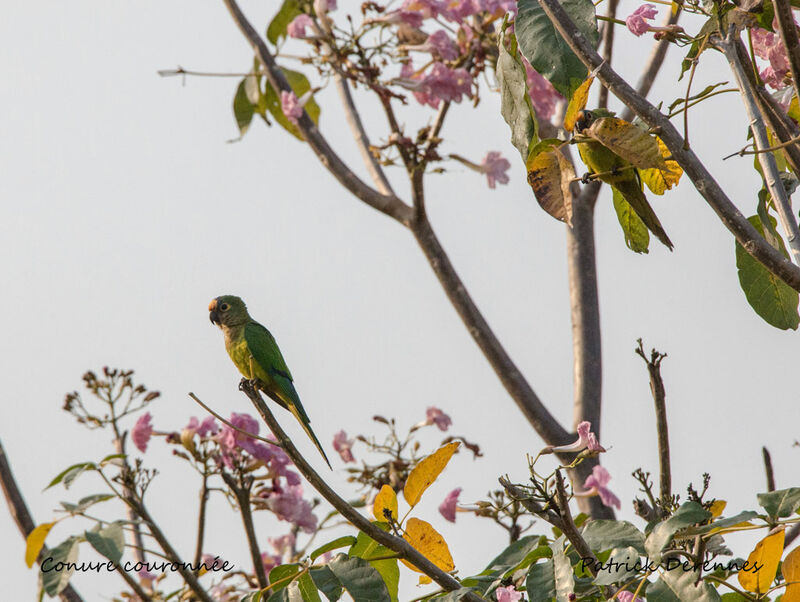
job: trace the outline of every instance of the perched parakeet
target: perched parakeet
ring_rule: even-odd
[[[266,328],[251,318],[242,299],[231,295],[224,295],[214,299],[209,303],[210,320],[223,331],[226,349],[231,359],[244,377],[250,379],[256,379],[258,388],[280,405],[292,413],[319,450],[329,467],[330,463],[318,440],[310,426],[310,420],[303,407],[294,385],[292,376],[273,336]]]
[[[673,245],[648,201],[643,191],[640,177],[638,172],[629,161],[621,157],[596,140],[579,141],[577,147],[582,160],[593,174],[600,174],[599,179],[615,188],[629,204],[645,225],[659,240],[671,250]],[[589,129],[597,119],[613,116],[612,112],[601,109],[597,109],[592,111],[582,111],[578,114],[574,130],[574,134],[580,134]]]

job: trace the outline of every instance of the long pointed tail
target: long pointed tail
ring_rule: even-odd
[[[332,467],[319,441],[310,426],[310,421],[301,412],[295,404],[287,404],[289,410],[295,417],[311,440],[312,440],[328,466],[332,471]]]
[[[671,250],[673,249],[673,244],[667,235],[640,186],[636,181],[628,181],[616,182],[612,185],[617,188],[636,213],[642,220],[647,228],[666,246]]]

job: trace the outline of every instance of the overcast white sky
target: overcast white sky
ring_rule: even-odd
[[[106,436],[80,428],[61,409],[64,392],[80,388],[83,371],[108,365],[136,369],[138,378],[164,395],[151,409],[156,429],[175,430],[200,411],[186,395],[192,390],[222,413],[249,410],[219,333],[208,321],[206,304],[218,294],[239,294],[278,338],[319,437],[328,447],[335,431],[378,434],[371,415],[395,416],[406,427],[422,419],[427,406],[437,405],[453,416],[453,432],[481,443],[485,456],[476,461],[461,453],[429,492],[417,515],[432,520],[449,542],[462,576],[480,569],[504,544],[504,534],[489,524],[460,514],[455,526],[440,519],[434,510],[448,490],[461,485],[463,503],[480,499],[502,473],[526,479],[526,455],[542,446],[477,349],[444,295],[409,232],[354,200],[333,181],[303,144],[258,122],[241,143],[227,144],[237,133],[231,110],[234,79],[160,79],[155,71],[176,66],[221,72],[247,70],[252,57],[221,3],[181,1],[8,3],[0,24],[0,199],[0,263],[5,329],[0,348],[3,382],[0,434],[36,522],[51,521],[57,503],[100,491],[90,476],[70,490],[41,490],[64,466],[110,453]],[[625,502],[620,517],[636,521],[629,503],[638,488],[629,474],[638,466],[656,472],[655,435],[646,371],[632,350],[638,337],[670,354],[664,365],[676,492],[712,473],[712,495],[728,500],[730,513],[756,506],[755,493],[765,489],[760,450],[766,443],[773,454],[779,488],[798,484],[797,334],[775,330],[753,314],[737,284],[733,239],[687,181],[653,204],[676,247],[672,254],[656,243],[647,257],[626,250],[607,193],[596,210],[604,359],[602,442],[613,489]],[[511,183],[491,192],[482,177],[455,164],[447,175],[429,178],[429,213],[451,258],[503,343],[556,417],[571,420],[572,370],[564,227],[538,209],[493,95],[485,91],[480,107],[458,106],[448,121],[446,150],[478,160],[489,150],[501,150],[512,162]],[[744,145],[746,122],[734,94],[692,112],[690,140],[747,215],[753,214],[759,183],[748,159],[719,160]],[[191,550],[197,483],[190,472],[156,440],[145,459],[162,472],[151,488],[152,511],[181,550]],[[32,600],[38,576],[23,565],[24,543],[3,506],[0,510],[0,574],[8,600]],[[238,517],[216,501],[207,550],[249,567]],[[323,132],[362,172],[331,91],[321,94]],[[620,31],[623,74],[635,74],[651,42]],[[123,582],[80,574],[73,581],[87,599],[108,599]],[[702,61],[694,88],[731,79],[718,56]],[[656,90],[668,104],[684,90],[675,83],[679,55],[674,52]],[[245,6],[260,31],[277,4],[248,2]],[[371,101],[362,101],[368,125],[377,139],[386,132]],[[346,497],[354,494],[336,457],[333,484]],[[78,529],[76,524],[58,524],[47,541],[54,545]],[[432,114],[414,107],[402,116],[409,125],[423,124]],[[285,533],[285,525],[267,521],[257,524],[261,537]],[[402,592],[418,595],[414,577],[404,571]],[[422,437],[432,450],[441,439],[437,430]],[[302,436],[287,413],[279,415],[289,430]],[[314,449],[299,441],[318,466]]]

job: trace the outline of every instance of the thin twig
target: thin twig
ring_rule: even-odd
[[[746,155],[755,155],[761,153],[771,152],[782,149],[790,145],[796,144],[800,141],[800,137],[796,137],[787,141],[768,148],[753,150],[747,150],[755,145],[751,142],[738,151],[724,157],[723,160],[726,160],[732,157],[737,156],[742,157]]]
[[[314,489],[318,492],[346,519],[355,527],[379,543],[383,545],[414,565],[444,589],[451,591],[461,589],[461,584],[449,574],[441,570],[406,541],[378,528],[342,498],[325,482],[300,453],[280,426],[271,411],[258,392],[254,390],[247,379],[243,379],[239,387],[251,401],[270,429],[281,443],[284,450],[299,471]],[[483,598],[470,591],[461,599],[478,602]]]
[[[770,453],[766,447],[762,447],[762,454],[765,470],[766,479],[767,485],[767,491],[771,492],[775,491],[775,485],[774,472]]]
[[[209,496],[207,467],[204,468],[203,478],[199,497],[200,499],[198,517],[198,525],[194,561],[194,566],[199,566],[202,558],[204,543],[204,538],[206,522],[206,516],[207,504]]]
[[[652,349],[649,360],[644,351],[642,340],[638,338],[636,352],[646,362],[649,377],[651,392],[654,401],[658,441],[660,480],[660,499],[663,504],[668,504],[672,496],[671,487],[671,470],[668,425],[666,413],[666,392],[660,370],[661,363],[667,355]]]
[[[23,537],[27,539],[36,526],[15,479],[6,453],[0,440],[0,483],[11,515]],[[67,585],[60,593],[59,598],[65,602],[83,602],[83,599],[71,585]],[[39,564],[51,555],[48,547],[44,545],[37,558]]]
[[[227,426],[237,432],[249,438],[263,442],[277,447],[281,447],[280,443],[246,431],[234,425],[229,421],[221,417],[220,415],[210,408],[193,393],[189,391],[188,395],[197,403],[213,416]]]
[[[650,128],[657,128],[660,137],[696,188],[743,248],[771,272],[796,290],[800,291],[800,267],[793,264],[767,242],[740,212],[692,150],[684,148],[684,141],[677,130],[663,114],[639,94],[602,59],[571,20],[557,0],[540,0],[540,5],[569,47],[590,71],[597,71],[597,78],[625,104],[630,107]]]
[[[260,590],[269,586],[255,532],[250,503],[250,493],[253,481],[252,477],[243,475],[241,483],[237,483],[236,478],[232,475],[222,470],[221,475],[223,479],[233,493],[239,507],[250,553],[256,576]]]
[[[412,209],[396,196],[384,194],[370,187],[353,172],[333,150],[305,110],[296,125],[306,141],[319,159],[342,185],[358,198],[374,208],[404,224],[408,224],[412,218]],[[266,76],[276,92],[285,91],[290,92],[291,88],[284,74],[276,63],[266,44],[242,12],[235,0],[222,0],[239,29],[254,50],[257,57],[264,67]]]
[[[613,22],[608,22],[604,25],[603,36],[603,56],[606,62],[610,64],[612,60],[613,52],[615,27],[613,23],[616,19],[616,14],[619,0],[608,0],[606,11],[606,19]],[[599,92],[598,99],[598,107],[603,108],[607,108],[608,104],[608,88],[602,87]]]
[[[776,159],[772,152],[758,154],[758,160],[761,166],[764,179],[771,196],[788,242],[796,263],[800,263],[800,233],[797,222],[794,217],[788,196],[779,175]],[[757,104],[755,91],[752,87],[744,67],[739,58],[732,29],[726,38],[718,43],[724,54],[736,78],[747,114],[750,120],[750,128],[752,132],[756,150],[770,147],[768,135]]]
[[[598,560],[589,546],[578,530],[572,517],[561,471],[557,469],[555,472],[556,482],[556,500],[558,504],[562,527],[560,527],[566,537],[571,543],[582,559],[591,558],[591,564],[588,568],[592,575],[596,577]]]

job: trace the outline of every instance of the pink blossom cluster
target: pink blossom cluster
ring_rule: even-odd
[[[261,555],[262,562],[267,573],[273,568],[290,561],[295,545],[295,536],[291,533],[276,538],[268,537],[267,541],[273,552],[263,552]]]
[[[651,4],[643,4],[627,17],[625,21],[628,29],[638,37],[654,29],[647,21],[655,18],[657,14],[656,7]]]
[[[309,501],[303,498],[303,487],[299,484],[281,486],[277,481],[273,481],[273,486],[271,490],[263,490],[257,495],[265,499],[267,507],[281,520],[289,522],[305,532],[313,532],[317,526],[317,518]]]
[[[472,97],[472,78],[468,71],[462,68],[452,69],[439,62],[435,62],[429,70],[423,74],[415,72],[410,61],[403,65],[400,78],[394,81],[398,84],[412,91],[419,104],[427,105],[437,109],[441,101],[461,102],[463,96]]]
[[[768,61],[769,65],[759,72],[764,83],[777,90],[787,87],[786,77],[790,72],[790,67],[786,50],[778,34],[755,26],[751,31],[754,52],[760,58]]]
[[[335,434],[333,440],[332,445],[334,449],[340,456],[343,462],[348,463],[354,463],[356,461],[352,453],[352,447],[355,441],[354,439],[348,439],[345,430],[341,430]]]

